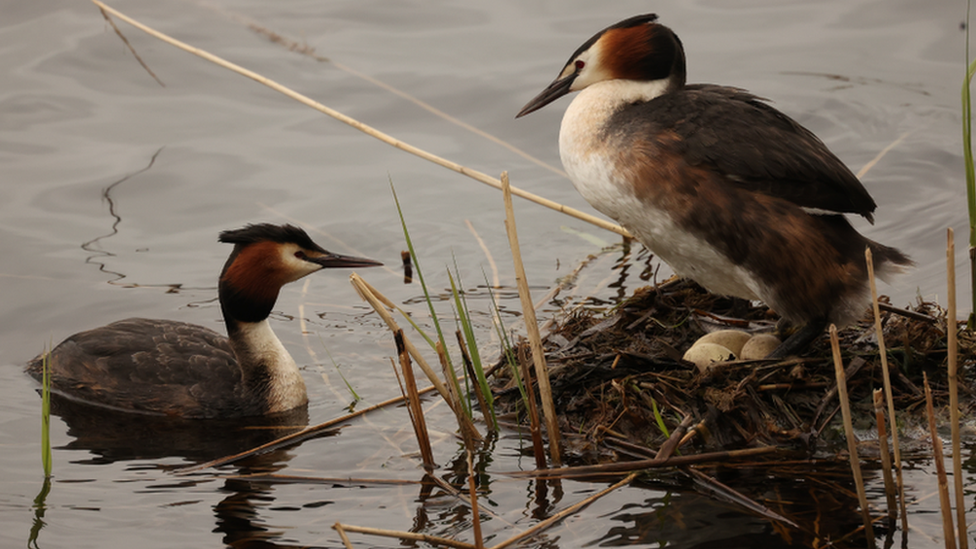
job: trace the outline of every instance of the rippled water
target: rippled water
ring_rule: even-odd
[[[327,249],[381,259],[393,268],[362,274],[397,303],[415,303],[420,289],[404,285],[396,267],[403,244],[388,184],[394,181],[432,287],[448,287],[443,268],[455,258],[467,286],[479,285],[491,266],[465,221],[483,238],[507,290],[514,286],[499,192],[393,149],[266,88],[157,41],[120,22],[120,27],[165,88],[145,73],[91,3],[0,1],[0,256],[0,397],[0,538],[5,546],[23,546],[35,525],[38,547],[339,546],[334,521],[466,537],[467,512],[453,500],[426,500],[417,485],[340,487],[174,476],[167,469],[252,444],[251,433],[197,437],[190,426],[169,438],[148,426],[115,425],[111,418],[53,422],[54,478],[42,512],[33,503],[42,486],[38,437],[38,398],[20,366],[44,347],[82,329],[130,316],[167,317],[220,329],[214,279],[229,250],[215,241],[218,231],[259,221],[303,223]],[[901,306],[921,296],[944,299],[945,227],[955,227],[962,251],[967,236],[960,139],[959,91],[963,69],[963,7],[951,3],[844,1],[785,4],[773,1],[621,2],[279,2],[174,0],[154,3],[120,2],[115,7],[165,32],[272,78],[402,140],[489,174],[509,170],[513,184],[588,212],[592,211],[564,178],[342,69],[347,66],[402,90],[557,167],[556,133],[567,99],[516,122],[517,110],[551,80],[571,52],[597,29],[633,14],[653,10],[682,37],[689,59],[689,80],[741,86],[763,95],[818,134],[856,172],[896,142],[862,179],[879,204],[876,226],[862,225],[867,235],[912,254],[919,267],[893,287],[882,287]],[[308,420],[315,423],[343,414],[351,398],[332,361],[369,404],[399,394],[389,365],[393,341],[351,290],[343,273],[334,270],[286,288],[276,308],[274,327],[304,369],[312,401]],[[617,492],[551,530],[536,546],[568,547],[627,544],[746,547],[784,545],[768,522],[681,490],[673,491],[663,484]],[[221,472],[275,471],[295,475],[421,479],[403,409],[390,409],[353,422],[340,434],[267,455]],[[519,200],[516,205],[528,276],[539,296],[615,236]],[[496,541],[603,486],[568,482],[539,502],[524,481],[492,480],[487,531]],[[638,265],[613,273],[611,257],[584,270],[577,292],[611,300],[641,284]],[[247,19],[313,48],[332,63],[293,53],[246,28]],[[490,471],[524,468],[517,436],[497,442]],[[445,474],[455,456],[447,418],[434,411]],[[942,534],[927,513],[933,502],[915,511],[912,523],[936,540]],[[483,293],[474,301],[485,341],[490,340]],[[357,546],[395,546],[400,542],[357,537]],[[920,496],[935,490],[930,478],[914,477]],[[942,545],[921,534],[912,538],[913,548]],[[518,311],[513,292],[502,290],[503,306]],[[959,276],[969,273],[959,252]]]

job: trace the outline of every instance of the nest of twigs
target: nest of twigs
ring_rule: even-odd
[[[711,450],[770,445],[791,447],[808,454],[834,451],[831,424],[839,409],[829,341],[825,333],[802,356],[780,361],[739,361],[722,364],[703,373],[680,357],[700,336],[717,328],[773,329],[776,316],[765,307],[712,295],[691,281],[679,280],[638,290],[634,296],[606,315],[583,311],[569,316],[546,337],[545,344],[554,398],[563,433],[573,434],[564,441],[569,455],[584,463],[607,462],[632,454],[629,444],[656,449],[685,414],[701,418],[695,443]],[[920,379],[926,371],[938,402],[946,400],[946,314],[936,303],[921,302],[903,312],[887,306],[881,313],[896,409],[914,414],[925,402]],[[848,389],[855,416],[868,417],[871,409],[871,390],[882,386],[882,374],[873,318],[867,310],[864,318],[839,333],[848,375]],[[967,381],[976,352],[976,341],[964,330],[959,337],[962,396],[969,407],[973,399]],[[521,404],[517,392],[502,381],[500,405],[509,412],[516,412]]]

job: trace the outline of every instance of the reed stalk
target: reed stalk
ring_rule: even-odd
[[[45,349],[42,360],[42,398],[41,451],[42,465],[45,479],[49,479],[52,473],[53,461],[50,437],[50,403],[51,385],[50,360],[51,352]]]
[[[400,328],[383,304],[389,304],[389,300],[370,285],[356,273],[352,273],[349,278],[352,285],[363,300],[370,304],[391,331],[395,334]],[[440,378],[419,352],[415,345],[404,335],[404,344],[410,355],[427,377],[434,387],[456,415],[458,411],[453,409],[453,405],[448,396],[448,390]]]
[[[883,384],[888,412],[888,421],[890,421],[897,490],[902,532],[907,533],[909,528],[907,518],[906,502],[905,498],[900,444],[898,427],[893,397],[886,346],[882,327],[876,280],[873,263],[873,257],[870,248],[865,248],[865,257],[871,294],[876,336],[882,368]]]
[[[426,534],[422,534],[411,532],[365,527],[337,523],[332,527],[337,530],[340,528],[348,532],[352,532],[399,539],[404,540],[421,541],[435,545],[442,545],[458,549],[476,549],[475,545],[446,538]]]
[[[875,389],[872,396],[874,406],[879,444],[879,450],[882,466],[882,471],[890,523],[892,528],[898,515],[897,500],[897,487],[893,478],[891,454],[888,444],[883,397],[883,389]]]
[[[469,486],[470,502],[472,517],[473,532],[475,540],[475,545],[477,549],[484,549],[484,544],[482,534],[476,486],[477,486],[473,460],[472,451],[469,447],[466,452],[467,456],[468,478]]]
[[[968,549],[968,540],[966,524],[966,507],[963,486],[963,472],[961,462],[961,446],[957,367],[958,361],[957,322],[954,233],[952,228],[947,229],[947,307],[946,324],[948,353],[947,362],[950,405],[950,419],[952,442],[952,455],[959,544],[960,549]]]
[[[401,329],[395,333],[395,341],[405,387],[411,421],[420,450],[425,470],[432,471],[435,466],[429,435],[426,425],[423,409],[416,383],[409,355],[404,344],[403,333]]]
[[[333,527],[338,533],[343,542],[344,547],[347,549],[353,549],[350,539],[348,537],[342,524],[337,521]]]
[[[505,225],[512,253],[520,299],[537,379],[549,441],[550,456],[554,466],[561,466],[560,435],[557,417],[553,401],[550,382],[535,311],[526,277],[519,246],[510,186],[507,172],[502,172],[501,178],[506,217]]]
[[[604,496],[633,481],[636,477],[636,473],[631,473],[626,477],[613,485],[569,507],[542,521],[523,532],[498,544],[491,547],[490,549],[503,549],[537,533],[549,527],[568,516],[574,514],[584,507]]]
[[[858,456],[857,441],[854,433],[846,383],[846,378],[842,360],[836,326],[831,324],[829,329],[832,353],[838,390],[838,396],[841,406],[846,439],[848,444],[849,457],[860,508],[869,547],[874,547],[874,533]]]
[[[942,443],[937,431],[931,390],[927,377],[927,373],[923,372],[924,389],[926,401],[926,410],[933,451],[933,459],[936,469],[938,481],[938,489],[945,545],[946,549],[956,549],[955,531],[953,525],[952,513],[948,485],[947,474],[945,469]]]
[[[99,8],[144,32],[162,41],[264,85],[294,100],[329,116],[387,144],[440,166],[446,168],[497,189],[501,189],[503,184],[498,179],[430,153],[393,137],[326,106],[283,85],[213,54],[180,41],[131,18],[98,0],[91,0]],[[604,229],[628,237],[632,236],[620,226],[584,212],[557,203],[521,189],[512,188],[512,194],[543,206],[587,222]]]

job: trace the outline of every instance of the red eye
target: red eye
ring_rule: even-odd
[[[575,62],[575,66],[577,70],[581,70],[585,65],[585,63],[581,60],[576,60]]]
[[[306,254],[302,251],[296,251],[294,255],[295,255],[295,257],[299,259],[304,260],[306,259]]]

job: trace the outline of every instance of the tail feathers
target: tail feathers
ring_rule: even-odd
[[[915,262],[910,259],[906,254],[895,248],[886,246],[869,240],[867,246],[871,249],[876,276],[888,284],[892,284],[892,279],[906,272],[911,268],[915,266]]]

